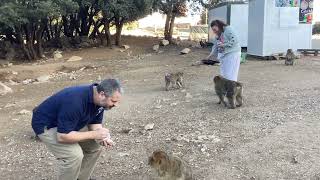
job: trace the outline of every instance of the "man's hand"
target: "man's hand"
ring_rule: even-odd
[[[104,128],[99,128],[93,131],[95,131],[95,138],[93,139],[102,140],[103,140],[111,136],[110,135],[110,134],[108,129]]]
[[[110,147],[114,146],[115,143],[109,138],[110,139],[105,139],[101,142],[104,144],[102,145],[106,147]]]

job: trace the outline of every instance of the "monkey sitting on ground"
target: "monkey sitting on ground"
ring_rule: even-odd
[[[191,169],[184,161],[177,157],[173,156],[171,156],[162,151],[154,151],[151,157],[149,157],[148,164],[156,170],[160,179],[163,180],[194,180],[194,178]]]
[[[243,87],[242,83],[237,82],[226,79],[221,76],[216,76],[214,77],[215,89],[217,96],[218,94],[219,100],[218,104],[219,104],[223,103],[225,107],[228,107],[227,103],[224,100],[224,96],[226,96],[230,105],[229,108],[234,109],[235,107],[235,105],[237,100],[237,104],[236,106],[238,107],[242,106],[243,102],[242,94],[243,92]]]
[[[295,54],[294,54],[292,49],[288,49],[286,54],[285,65],[293,65],[296,57]]]
[[[165,76],[166,89],[168,92],[170,85],[172,86],[176,86],[179,89],[183,87],[183,82],[182,84],[183,78],[183,72],[178,72],[176,73],[167,73]]]

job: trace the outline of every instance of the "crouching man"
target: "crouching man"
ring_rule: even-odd
[[[109,130],[102,127],[103,114],[104,110],[108,110],[118,105],[120,101],[122,90],[119,82],[114,79],[105,79],[99,84],[69,87],[58,92],[47,99],[34,109],[32,120],[32,127],[34,131],[44,143],[50,152],[53,153],[58,161],[58,180],[88,180],[91,175],[102,150],[102,145],[107,146],[112,146],[113,142],[110,138]]]

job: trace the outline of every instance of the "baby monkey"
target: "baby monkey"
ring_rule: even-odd
[[[172,87],[175,86],[179,89],[183,87],[183,72],[178,72],[176,73],[168,73],[165,75],[166,91],[169,91],[170,84]]]
[[[296,57],[295,54],[294,54],[292,49],[288,49],[286,54],[285,65],[293,65]]]
[[[218,104],[221,104],[221,102],[223,103],[225,107],[228,107],[227,103],[224,100],[224,96],[226,96],[230,105],[229,108],[234,109],[235,107],[235,105],[237,100],[237,104],[236,106],[238,107],[242,106],[243,102],[242,94],[243,92],[243,87],[242,83],[237,82],[226,79],[221,76],[215,76],[213,80],[215,84],[215,91],[219,98],[219,100]]]
[[[156,170],[160,179],[163,180],[194,180],[194,178],[190,167],[188,167],[186,163],[179,158],[174,156],[171,156],[162,151],[154,151],[152,155],[152,156],[149,157],[148,164]]]

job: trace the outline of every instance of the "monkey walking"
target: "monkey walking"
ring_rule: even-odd
[[[158,175],[161,180],[194,180],[194,178],[191,169],[184,161],[177,157],[168,155],[168,154],[162,151],[154,151],[152,155],[152,156],[149,157],[148,164],[157,171]]]
[[[171,86],[175,86],[179,89],[183,87],[183,72],[179,72],[175,73],[168,73],[165,75],[166,91],[169,91],[170,84]]]
[[[286,54],[285,65],[292,65],[290,66],[294,65],[295,58],[296,58],[295,54],[294,54],[292,49],[288,49]]]
[[[242,83],[237,82],[226,79],[221,76],[215,76],[213,80],[215,84],[215,91],[219,98],[219,100],[218,104],[224,103],[222,104],[226,107],[228,107],[227,103],[224,101],[224,97],[226,96],[228,100],[229,104],[229,108],[234,109],[235,107],[239,107],[242,106],[243,102],[243,98],[242,95],[243,91],[243,87]],[[237,104],[236,106],[236,102],[237,100]]]

